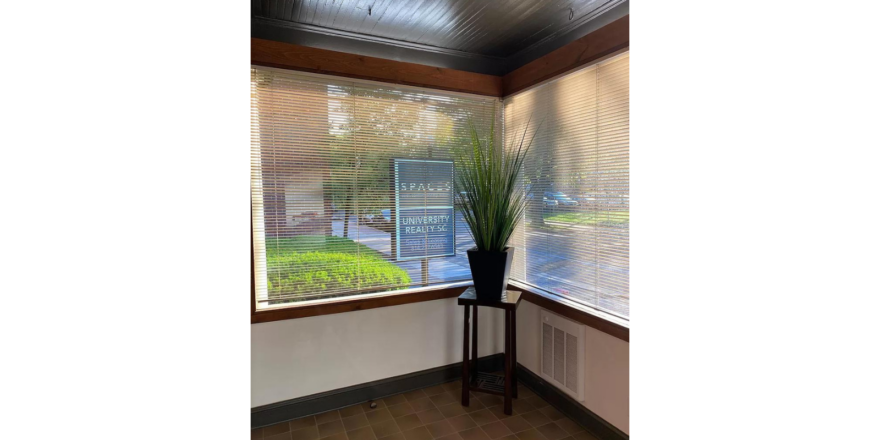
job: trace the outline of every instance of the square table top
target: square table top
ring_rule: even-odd
[[[474,287],[468,287],[458,298],[458,305],[470,305],[492,307],[515,311],[521,301],[522,292],[519,291],[507,290],[503,293],[500,300],[496,301],[490,301],[478,300],[476,296],[476,292]]]

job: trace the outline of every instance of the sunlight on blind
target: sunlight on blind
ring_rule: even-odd
[[[407,249],[407,258],[398,258],[395,224],[399,210],[395,210],[395,159],[417,159],[410,163],[425,164],[430,158],[439,163],[452,159],[452,149],[469,145],[467,122],[470,117],[481,128],[487,127],[493,114],[501,118],[498,99],[258,67],[252,69],[252,117],[251,177],[256,283],[258,307],[366,293],[384,292],[471,279],[465,250],[474,245],[462,220],[451,212],[425,209],[420,217],[426,221],[448,220],[454,241],[454,255],[430,258],[419,257],[419,252],[430,252],[417,246]],[[433,167],[408,165],[408,175],[420,181],[443,180]]]
[[[545,118],[524,165],[523,183],[531,192],[532,201],[512,240],[517,249],[510,278],[623,317],[629,317],[629,56],[625,53],[601,63],[567,75],[519,94],[504,99],[505,146],[509,144],[530,117],[535,121]]]

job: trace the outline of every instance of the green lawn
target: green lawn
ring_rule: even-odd
[[[407,287],[412,282],[407,272],[394,264],[383,259],[379,252],[346,238],[318,236],[298,236],[290,238],[267,238],[266,245],[268,272],[268,288],[270,297],[281,295],[299,294],[324,290],[333,291],[344,291],[378,289],[385,290],[388,285],[391,289]],[[297,252],[296,249],[308,249],[308,252]]]
[[[629,223],[629,211],[598,211],[596,212],[545,212],[543,217],[545,222],[567,223],[577,225],[604,226],[624,225]]]

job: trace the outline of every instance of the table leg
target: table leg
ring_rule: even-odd
[[[511,363],[512,358],[511,345],[511,325],[510,312],[505,310],[505,354],[504,358],[505,364],[505,380],[504,403],[503,413],[507,415],[512,415],[512,391],[511,386],[512,382]]]
[[[517,344],[516,313],[515,308],[511,313],[511,332],[512,340],[511,344],[512,360],[511,365],[512,363],[512,394],[513,398],[518,398],[517,362]]]
[[[464,309],[464,326],[463,333],[464,331],[463,346],[462,379],[462,406],[469,406],[469,364],[468,360],[469,350],[469,336],[470,306],[465,304]]]
[[[474,305],[473,308],[473,330],[472,345],[471,368],[471,377],[476,381],[478,370],[478,306]]]

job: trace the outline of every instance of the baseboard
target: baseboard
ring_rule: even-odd
[[[517,364],[517,378],[520,383],[526,386],[562,413],[589,431],[596,437],[603,440],[629,440],[629,435],[615,427],[554,386],[547,383],[538,375],[519,364]]]
[[[461,362],[453,364],[352,386],[253,408],[251,412],[251,428],[253,429],[349,406],[413,390],[453,381],[461,377]],[[479,358],[479,367],[481,371],[497,371],[503,369],[503,353]]]

